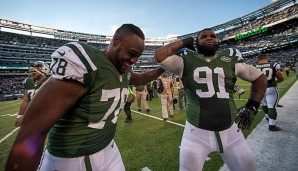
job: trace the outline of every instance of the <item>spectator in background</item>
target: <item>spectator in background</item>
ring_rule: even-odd
[[[153,94],[153,98],[158,98],[157,86],[158,84],[157,80],[154,80],[152,83]]]
[[[131,108],[130,110],[131,105],[134,101],[135,97],[134,91],[135,91],[133,86],[129,86],[128,89],[128,93],[126,102],[124,106],[124,111],[126,115],[126,119],[125,121],[126,123],[130,123],[133,122],[132,116],[131,113]]]
[[[182,80],[180,79],[178,83],[178,100],[179,108],[180,110],[184,110],[184,106],[186,106],[186,99],[184,87]],[[183,102],[184,100],[184,104],[183,106]]]
[[[146,112],[150,112],[150,109],[148,103],[146,99],[146,97],[148,93],[148,92],[147,88],[145,84],[141,85],[139,85],[135,86],[136,93],[136,97],[137,103],[138,111],[142,111],[142,105],[143,103],[143,108],[144,106]]]
[[[34,96],[38,90],[48,78],[47,75],[49,73],[50,69],[48,65],[45,62],[41,61],[37,61],[29,64],[29,77],[25,79],[23,83],[25,88],[24,96],[21,104],[19,110],[15,123],[15,126],[18,127],[20,126],[24,113],[27,107]]]
[[[260,69],[267,77],[268,82],[266,92],[264,97],[262,101],[263,103],[263,110],[266,115],[266,120],[270,121],[269,122],[269,130],[272,131],[280,131],[281,129],[282,128],[276,126],[277,113],[276,109],[279,99],[279,94],[277,86],[277,83],[281,83],[284,79],[282,74],[280,70],[280,65],[277,63],[270,63],[268,58],[266,54],[261,53],[258,57],[257,61],[256,68]]]
[[[284,71],[285,71],[287,76],[289,76],[290,70],[291,69],[287,66],[285,66]]]
[[[151,101],[153,97],[153,93],[152,82],[148,82],[150,83],[146,83],[146,87],[148,92],[146,98],[147,101]]]
[[[161,93],[161,97],[162,113],[163,121],[167,121],[169,114],[172,118],[174,116],[173,101],[173,87],[174,89],[173,83],[171,79],[167,78],[167,74],[166,73],[162,74],[160,81],[161,80],[160,84],[164,85],[163,86],[163,91]]]

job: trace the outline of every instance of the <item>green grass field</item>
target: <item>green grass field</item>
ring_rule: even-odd
[[[179,148],[185,121],[185,111],[178,110],[178,104],[176,104],[175,116],[172,118],[168,117],[170,122],[163,122],[162,119],[160,99],[154,99],[148,102],[151,110],[147,116],[143,109],[144,115],[134,112],[137,110],[136,103],[133,103],[132,108],[134,121],[131,123],[125,123],[125,113],[121,112],[118,120],[118,124],[115,139],[120,151],[127,171],[141,171],[145,166],[154,171],[178,171],[179,165]],[[18,131],[12,133],[15,130],[14,123],[16,117],[15,115],[18,111],[21,100],[0,102],[0,171],[4,170],[5,165],[8,154],[14,140]],[[217,153],[211,153],[209,156],[209,160],[205,162],[203,171],[211,171],[218,170],[223,165],[223,161]],[[240,80],[236,83],[246,91],[238,100],[238,94],[234,94],[238,107],[244,105],[249,94],[249,83]],[[279,84],[280,95],[282,96],[292,85],[297,80],[293,74],[289,77],[285,76],[285,81]],[[252,130],[257,125],[264,116],[263,112],[259,112],[253,123]],[[247,136],[252,131],[243,131],[244,135]]]

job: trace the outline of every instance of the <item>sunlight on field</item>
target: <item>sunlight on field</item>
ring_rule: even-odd
[[[148,103],[152,112],[147,113],[147,114],[155,117],[149,117],[133,112],[133,123],[124,123],[125,115],[123,111],[119,117],[115,140],[120,150],[124,163],[127,170],[140,170],[145,167],[155,171],[160,170],[178,170],[179,164],[179,149],[183,128],[181,125],[184,125],[185,121],[185,111],[176,110],[178,109],[177,103],[176,105],[175,116],[168,120],[174,123],[178,123],[177,125],[164,122],[161,120],[155,118],[162,118],[160,99],[154,99]],[[21,101],[20,99],[15,101],[10,101],[0,102],[0,171],[4,170],[5,163],[10,149],[18,131],[15,130],[14,123]],[[222,166],[223,162],[217,153],[213,153],[209,155],[210,160],[205,162],[204,169],[206,171],[217,170]],[[238,107],[244,105],[249,94],[249,84],[241,80],[238,80],[238,85],[246,91],[239,99],[238,93],[234,95]],[[283,95],[296,80],[294,76],[286,77],[283,83],[279,84],[280,94]],[[259,112],[252,128],[254,128],[264,116],[263,112]],[[137,111],[136,103],[133,103],[132,108],[133,111]],[[245,130],[244,135],[246,136],[251,132]],[[175,94],[177,95],[177,90]]]

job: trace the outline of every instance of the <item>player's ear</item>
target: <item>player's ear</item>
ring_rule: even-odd
[[[116,47],[120,44],[121,40],[119,36],[115,35],[112,40],[113,42],[113,47]]]

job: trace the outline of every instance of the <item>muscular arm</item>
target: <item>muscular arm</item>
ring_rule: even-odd
[[[85,90],[84,86],[78,82],[72,81],[63,81],[50,78],[40,89],[33,98],[28,106],[27,110],[25,111],[23,121],[22,121],[20,130],[13,145],[8,158],[6,166],[6,171],[17,170],[35,170],[38,166],[43,149],[46,136],[50,129],[63,115],[69,108],[75,104],[80,97],[84,94]]]
[[[285,80],[284,79],[284,78],[280,70],[277,70],[276,73],[276,78],[277,78],[276,82],[279,83]]]
[[[16,118],[15,125],[17,127],[19,127],[21,123],[22,119],[22,117],[19,117],[24,115],[24,112],[28,105],[30,101],[30,99],[29,94],[25,91],[23,100],[20,106],[19,112],[18,113],[18,117]]]
[[[166,45],[156,50],[154,54],[155,60],[159,63],[161,63],[163,61],[168,57],[175,54],[176,52],[182,48],[183,48],[183,43],[180,39],[179,41],[174,42]]]
[[[251,82],[251,88],[250,95],[249,99],[251,99],[261,102],[262,99],[265,93],[267,86],[267,81],[268,83],[266,76],[259,70],[252,66],[248,65],[244,63],[237,63],[235,67],[235,72],[238,77],[246,81]]]
[[[128,84],[133,85],[139,85],[147,83],[158,78],[165,70],[160,67],[159,66],[158,68],[151,70],[147,72],[140,74],[138,73],[134,73],[134,71],[131,76],[130,83]]]
[[[263,74],[261,74],[257,79],[252,82],[251,86],[250,97],[248,98],[252,99],[257,100],[255,101],[261,102],[266,91],[267,85],[267,79],[265,75]]]

